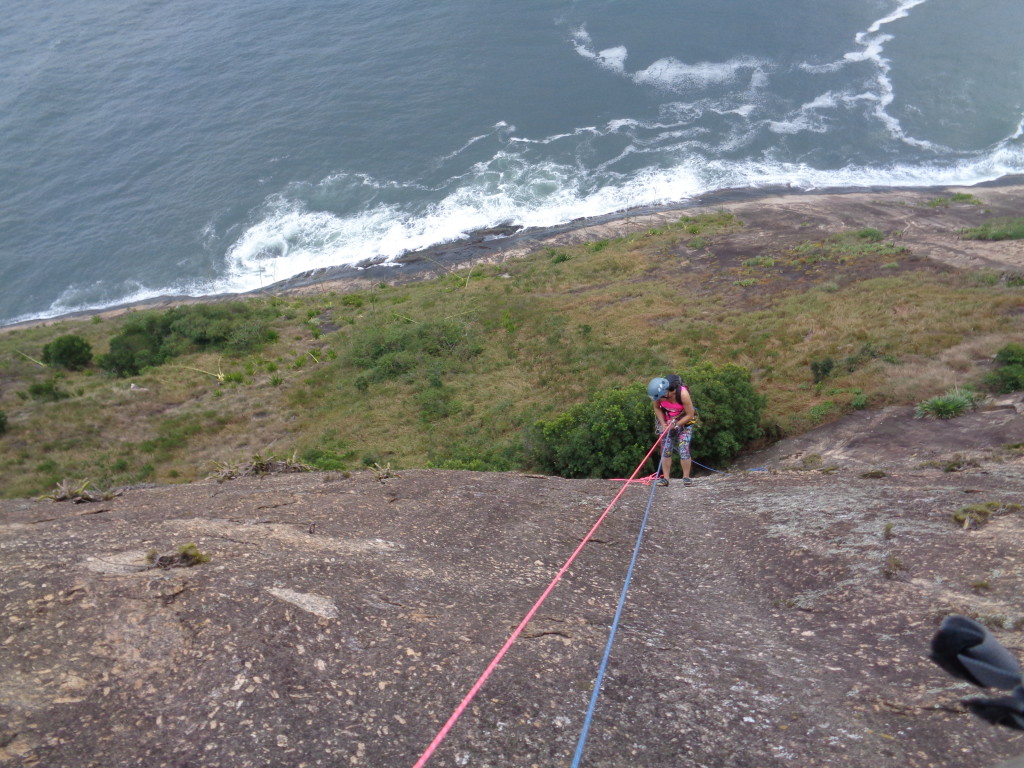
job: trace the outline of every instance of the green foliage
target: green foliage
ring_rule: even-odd
[[[33,399],[45,402],[55,402],[70,398],[71,394],[57,386],[57,377],[52,377],[42,382],[35,382],[29,385],[28,390],[29,396]]]
[[[915,418],[927,418],[948,419],[957,417],[962,415],[974,406],[977,398],[973,390],[954,388],[942,395],[923,401],[916,406],[915,413]]]
[[[469,326],[458,320],[442,320],[422,323],[399,321],[386,324],[365,325],[352,335],[347,359],[352,365],[366,370],[369,376],[362,378],[364,385],[356,384],[361,389],[368,388],[367,380],[387,380],[409,375],[429,361],[446,363],[448,367],[455,367],[459,362],[480,354],[482,348]]]
[[[317,443],[304,449],[297,454],[301,462],[315,469],[326,471],[343,471],[348,469],[350,463],[356,459],[356,452],[332,430],[323,433]]]
[[[1024,390],[1024,345],[1017,343],[1010,343],[997,351],[995,358],[997,369],[986,377],[986,384],[996,392],[1007,393]]]
[[[166,418],[156,426],[157,437],[139,443],[138,448],[142,453],[151,454],[155,460],[163,462],[188,445],[190,439],[197,435],[213,435],[221,431],[230,422],[229,418],[214,411],[209,410],[197,413],[192,413]]]
[[[998,350],[995,356],[996,361],[1000,366],[1017,365],[1024,365],[1024,344],[1015,343],[1011,343]]]
[[[452,389],[442,383],[438,378],[431,381],[429,386],[425,387],[415,394],[414,400],[421,423],[428,425],[449,417],[458,413],[462,406],[455,398]]]
[[[598,391],[587,400],[549,421],[538,421],[529,432],[526,449],[527,459],[538,468],[567,477],[607,477],[631,473],[654,442],[654,417],[651,402],[642,383],[626,387]],[[702,363],[681,372],[700,417],[691,449],[694,459],[713,466],[724,466],[749,442],[762,434],[759,422],[766,400],[753,389],[748,370],[732,363],[717,368],[709,363]]]
[[[497,444],[489,434],[483,434],[477,439],[471,439],[452,445],[439,446],[432,451],[428,463],[430,467],[440,469],[503,472],[519,469],[523,466],[522,445],[510,442]]]
[[[127,321],[119,334],[111,339],[109,352],[99,358],[99,365],[110,373],[119,376],[137,375],[143,368],[161,365],[172,357],[195,351],[218,350],[241,353],[250,352],[265,344],[277,339],[277,333],[268,325],[272,310],[260,307],[251,302],[229,302],[221,304],[187,305],[173,308],[161,313],[140,313]]]
[[[951,197],[951,201],[975,205],[982,205],[983,201],[970,193],[954,193]]]
[[[746,444],[762,436],[760,420],[767,399],[757,392],[751,381],[750,371],[734,363],[716,367],[708,363],[701,363],[680,372],[687,386],[699,415],[699,425],[695,431],[691,450],[694,459],[715,468],[726,467]]]
[[[818,360],[812,360],[810,364],[814,383],[818,385],[837,372],[840,368],[851,373],[869,361],[882,356],[882,352],[875,348],[872,344],[868,343],[863,345],[857,354],[848,356],[839,362],[829,356]]]
[[[818,424],[825,420],[826,418],[839,410],[837,404],[832,401],[827,401],[813,406],[809,410],[809,415],[811,419],[812,423]]]
[[[628,387],[602,390],[552,420],[537,422],[529,434],[527,448],[528,459],[540,469],[567,477],[609,477],[617,475],[628,476],[642,459],[655,439],[652,430],[653,412],[644,385],[635,384]]]
[[[820,360],[812,360],[810,366],[815,384],[821,383],[831,375],[835,367],[835,360],[831,357],[826,357]]]
[[[961,230],[961,236],[966,239],[983,240],[989,240],[1024,239],[1024,217],[999,217],[988,220],[978,227]]]
[[[88,366],[92,361],[93,354],[91,346],[88,341],[79,335],[67,334],[58,337],[43,347],[42,359],[44,363],[74,371],[81,370]]]
[[[0,411],[0,435],[6,434],[8,427],[8,419],[6,414],[4,411]]]
[[[1024,390],[1024,365],[1018,364],[1007,365],[1002,366],[995,371],[987,378],[987,382],[998,392],[1003,393],[1009,393]]]
[[[870,256],[881,257],[889,257],[905,253],[907,248],[885,240],[885,234],[875,228],[865,228],[858,230],[834,234],[822,241],[810,241],[799,244],[791,250],[792,261],[797,264],[811,264],[828,261],[846,262],[852,259]]]
[[[988,501],[961,507],[952,514],[953,521],[965,529],[979,528],[989,521],[995,515],[1011,512],[1015,513],[1022,511],[1022,505],[1017,503],[998,501]]]

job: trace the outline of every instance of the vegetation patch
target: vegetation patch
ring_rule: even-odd
[[[989,521],[993,516],[1013,512],[1019,512],[1024,508],[1022,504],[999,501],[988,501],[959,508],[952,516],[952,520],[964,529],[978,529]]]
[[[48,365],[59,367],[73,371],[81,370],[89,366],[92,361],[93,355],[91,344],[81,336],[73,334],[66,334],[58,337],[43,347],[42,361]]]
[[[178,567],[189,567],[210,562],[210,556],[200,551],[195,543],[190,543],[179,546],[175,551],[170,553],[160,554],[155,550],[151,550],[147,556],[147,561],[152,568],[168,569]]]
[[[1024,345],[1017,343],[1011,343],[1000,349],[995,356],[996,370],[987,377],[986,382],[991,388],[1000,393],[1007,393],[1024,390]]]
[[[124,489],[112,490],[101,490],[94,487],[91,480],[77,480],[65,479],[58,483],[53,491],[40,497],[40,500],[63,501],[71,501],[75,503],[82,503],[109,500],[121,494]]]
[[[215,462],[215,470],[208,477],[219,482],[244,477],[257,477],[272,474],[286,474],[313,471],[313,467],[302,462],[297,455],[293,455],[289,458],[279,458],[272,455],[264,456],[256,454],[249,459],[238,463],[232,462]]]
[[[974,240],[989,240],[993,241],[1024,238],[1024,217],[997,217],[988,220],[976,227],[961,230],[961,238]]]
[[[278,314],[272,308],[264,307],[252,302],[226,302],[211,304],[185,305],[162,312],[141,312],[130,318],[119,333],[111,339],[109,351],[98,359],[100,366],[113,375],[125,377],[138,374],[145,368],[161,365],[170,358],[193,352],[216,350],[240,353],[251,352],[276,339],[278,334],[270,325],[270,320]]]
[[[941,395],[930,398],[917,404],[915,411],[915,418],[951,419],[962,415],[975,406],[979,398],[977,394],[969,389],[954,388]]]
[[[887,240],[885,234],[875,228],[865,228],[857,230],[834,234],[821,241],[809,241],[799,244],[788,253],[788,262],[797,265],[807,265],[822,262],[844,262],[869,256],[882,257],[890,257],[906,253],[906,247],[897,244],[891,240]]]
[[[839,242],[818,234],[822,269],[794,269],[782,244],[770,252],[738,230],[745,226],[727,211],[687,217],[659,228],[556,249],[570,258],[557,264],[545,249],[498,264],[480,264],[434,279],[394,285],[376,284],[345,295],[314,291],[302,296],[244,299],[245,310],[222,310],[214,303],[163,312],[136,312],[100,320],[70,318],[0,333],[0,410],[8,419],[0,447],[0,494],[25,497],[42,494],[64,478],[91,477],[102,487],[202,479],[228,446],[241,457],[264,453],[268,445],[308,466],[327,470],[374,465],[534,471],[550,466],[537,458],[534,424],[550,423],[604,391],[626,388],[668,371],[736,365],[765,404],[758,415],[742,414],[752,434],[784,438],[856,407],[910,404],[945,391],[950,380],[981,386],[987,373],[972,361],[1021,338],[1020,294],[1002,274],[976,281],[915,258],[843,259]],[[94,362],[78,370],[42,361],[44,347],[69,334],[83,339],[99,354],[125,353],[126,366],[107,368],[112,374],[136,376],[130,384],[99,375]],[[716,468],[736,447],[703,430],[716,420],[731,435],[727,414],[713,411],[730,397],[698,392],[696,379],[691,387],[705,423],[694,435],[694,457]],[[853,251],[888,246],[889,236],[861,229],[846,236]],[[641,399],[639,427],[645,451],[654,439],[650,403]],[[580,451],[601,443],[599,433],[580,439]],[[688,251],[684,244],[700,239],[708,248]],[[1012,355],[994,369],[1013,371]],[[899,272],[878,267],[899,260]],[[971,353],[946,359],[959,346]],[[733,285],[756,277],[757,286]]]

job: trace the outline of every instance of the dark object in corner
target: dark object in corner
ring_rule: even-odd
[[[1012,691],[1011,695],[989,699],[983,698],[965,699],[962,703],[975,715],[993,724],[1024,731],[1024,689],[1022,685],[1021,668],[1016,658],[980,623],[962,616],[952,615],[945,618],[932,641],[929,658],[951,675],[983,688],[995,688]]]

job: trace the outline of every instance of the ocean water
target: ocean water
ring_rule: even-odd
[[[426,4],[402,0],[75,0],[36,0],[6,8],[0,31],[0,324],[168,295],[253,290],[313,268],[393,259],[404,252],[459,239],[472,230],[504,224],[541,227],[633,207],[679,202],[715,189],[785,184],[800,188],[969,184],[1024,172],[1024,6],[1019,0],[717,0],[518,0],[514,3],[444,0]]]

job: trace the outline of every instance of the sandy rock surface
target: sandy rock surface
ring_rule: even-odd
[[[619,484],[522,475],[424,470],[397,473],[303,474],[132,490],[108,501],[81,504],[20,500],[0,504],[0,765],[87,767],[411,766],[618,491]],[[587,766],[989,766],[1024,752],[1024,738],[973,719],[958,702],[976,692],[927,661],[928,644],[942,616],[955,612],[979,617],[1017,655],[1023,655],[1024,515],[1024,418],[1011,405],[949,422],[922,421],[899,409],[853,417],[745,460],[734,472],[702,475],[692,488],[631,485],[429,762],[431,766],[569,766],[638,531],[650,500],[650,516],[582,763]],[[168,553],[189,542],[211,559],[188,568],[153,568],[150,552]],[[967,529],[951,520],[957,509],[983,502],[1004,504],[984,525]]]

